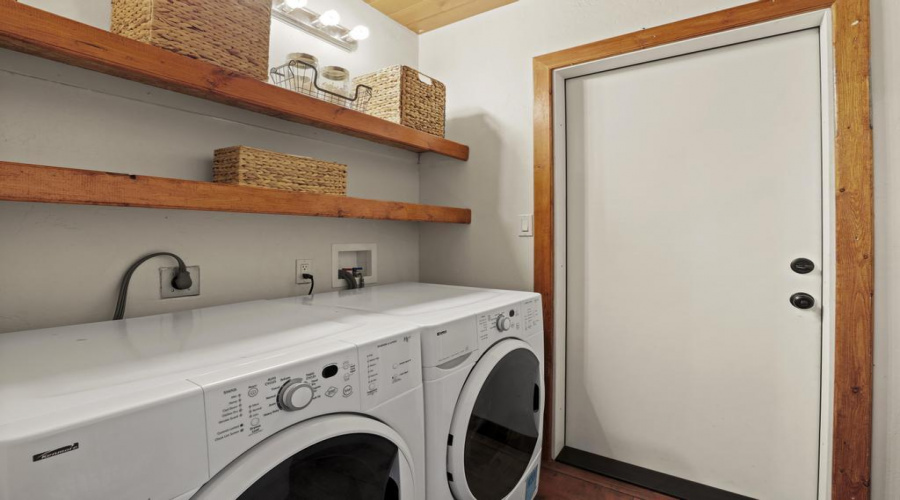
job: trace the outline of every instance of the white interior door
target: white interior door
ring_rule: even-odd
[[[822,322],[823,208],[822,110],[818,29],[811,29],[575,78],[566,81],[567,187],[567,301],[566,446],[746,496],[765,499],[802,500],[816,498],[819,448]],[[788,299],[798,291],[811,295],[817,303],[810,309],[797,308]],[[816,270],[804,275],[792,270],[791,262],[799,257],[813,260]]]

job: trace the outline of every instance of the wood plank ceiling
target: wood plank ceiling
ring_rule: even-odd
[[[416,33],[424,33],[517,1],[518,0],[364,0],[370,5]]]

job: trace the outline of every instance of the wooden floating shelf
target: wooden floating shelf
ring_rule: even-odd
[[[468,209],[295,192],[157,177],[133,175],[5,162],[0,162],[0,200],[10,201],[112,206],[308,216],[469,224],[472,212]]]
[[[17,51],[173,91],[268,115],[418,152],[432,152],[460,160],[468,160],[469,148],[465,145],[326,102],[244,76],[212,64],[142,43],[10,0],[0,0],[0,47]]]

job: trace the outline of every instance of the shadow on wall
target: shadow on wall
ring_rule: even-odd
[[[472,146],[470,160],[466,163],[431,155],[424,163],[420,172],[420,199],[425,203],[472,208],[472,225],[423,224],[420,228],[420,279],[425,282],[512,289],[523,289],[523,284],[515,277],[531,274],[531,259],[521,265],[513,259],[512,245],[518,243],[532,247],[533,238],[513,238],[512,228],[518,227],[516,220],[504,221],[504,216],[514,218],[517,214],[504,214],[500,208],[512,206],[504,199],[510,195],[501,183],[502,151],[507,150],[502,145],[501,127],[487,115],[479,113],[455,118],[447,121],[448,135],[458,141]],[[485,247],[490,248],[491,252],[483,252],[471,259],[472,252]]]
[[[20,0],[21,3],[52,12],[59,15],[90,25],[103,30],[109,30],[111,17],[111,2],[102,0]]]

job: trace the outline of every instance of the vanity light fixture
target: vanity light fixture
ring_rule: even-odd
[[[370,31],[367,27],[362,25],[358,25],[350,30],[350,31],[346,36],[356,41],[361,41],[367,39],[370,35]]]
[[[307,0],[284,0],[279,8],[283,11],[288,13],[294,10],[304,8],[307,4]]]
[[[357,50],[358,42],[368,38],[370,34],[369,28],[360,24],[352,29],[340,25],[341,17],[337,10],[331,9],[320,14],[306,7],[308,0],[273,0],[272,15],[277,19],[335,45],[350,52]]]
[[[339,25],[341,19],[339,13],[335,10],[331,9],[326,11],[320,15],[316,22],[322,25],[330,27]]]

